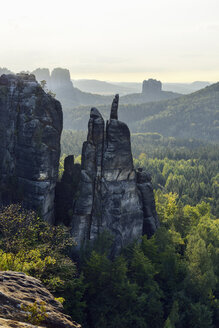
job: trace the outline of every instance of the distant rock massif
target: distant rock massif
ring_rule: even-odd
[[[74,106],[87,105],[93,106],[98,105],[111,104],[111,96],[106,96],[84,92],[74,87],[72,82],[70,78],[70,74],[69,70],[61,68],[56,68],[50,73],[48,69],[43,69],[39,68],[32,72],[35,75],[38,82],[45,80],[47,83],[47,88],[56,94],[57,97],[61,102],[65,111],[65,109],[73,108]],[[180,96],[180,94],[172,92],[162,91],[162,86],[161,82],[153,79],[143,81],[142,93],[137,93],[129,94],[125,96],[121,97],[120,102],[124,104],[137,104],[149,102],[153,101],[157,101],[176,98]]]
[[[62,103],[63,111],[70,109],[72,109],[77,106],[84,105],[88,105],[109,104],[111,100],[111,96],[103,96],[84,92],[74,87],[70,77],[70,73],[68,69],[58,68],[53,69],[50,75],[49,69],[43,68],[38,68],[31,73],[35,75],[36,79],[39,83],[44,80],[46,83],[46,89],[51,91],[56,94],[56,98]]]

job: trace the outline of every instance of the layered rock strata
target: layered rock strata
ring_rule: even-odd
[[[71,321],[71,318],[63,313],[63,307],[43,285],[40,280],[34,278],[21,273],[10,271],[0,271],[0,327],[36,327],[36,325],[31,325],[31,320],[28,320],[28,313],[29,315],[28,307],[31,308],[36,304],[39,314],[42,313],[40,327],[57,328],[81,328],[81,325]],[[43,305],[45,311],[41,312],[39,308]]]
[[[154,202],[153,190],[149,189],[149,185],[143,180],[138,177],[138,182],[136,179],[136,171],[134,170],[130,139],[130,132],[126,124],[118,120],[118,106],[119,98],[117,94],[112,105],[110,119],[106,124],[106,129],[103,118],[96,108],[91,108],[90,119],[88,125],[88,132],[87,141],[83,143],[82,157],[80,191],[80,195],[74,207],[74,213],[72,221],[72,232],[79,247],[88,240],[94,240],[101,232],[106,231],[110,232],[114,237],[114,243],[112,249],[112,254],[116,254],[120,249],[132,241],[140,238],[145,231],[150,237],[157,228],[158,224]],[[150,220],[149,228],[145,228]]]
[[[49,95],[45,93],[35,79],[34,75],[20,74],[16,75],[2,75],[0,78],[0,206],[12,202],[20,202],[25,207],[30,208],[38,212],[42,217],[50,222],[53,222],[55,186],[58,175],[58,171],[60,152],[60,137],[62,129],[62,111],[60,103]]]

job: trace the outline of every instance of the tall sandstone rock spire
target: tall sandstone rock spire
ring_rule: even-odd
[[[132,241],[140,238],[144,232],[150,237],[155,231],[159,224],[155,208],[153,192],[150,181],[146,178],[145,174],[140,169],[137,175],[135,170],[134,170],[130,139],[130,132],[126,124],[118,120],[118,110],[119,96],[115,95],[111,110],[110,119],[106,124],[106,129],[103,118],[96,108],[91,108],[90,119],[88,125],[88,132],[87,141],[83,143],[80,190],[80,194],[75,204],[72,222],[72,233],[79,247],[88,240],[94,240],[101,232],[106,231],[110,232],[114,238],[114,243],[112,249],[112,255],[117,254],[120,249]]]
[[[60,103],[48,94],[47,95],[36,81],[34,75],[22,74],[16,75],[2,75],[0,78],[0,205],[4,205],[13,202],[20,202],[23,206],[37,211],[46,220],[53,223],[54,202],[55,186],[58,175],[58,171],[60,152],[60,139],[62,128],[62,111]]]

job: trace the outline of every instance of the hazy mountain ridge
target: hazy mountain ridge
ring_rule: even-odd
[[[121,103],[119,119],[129,124],[130,128],[132,132],[156,132],[168,137],[169,136],[184,138],[194,138],[218,142],[219,138],[219,82],[196,92],[174,99],[157,102],[153,102],[135,105],[131,104],[125,105]],[[64,121],[64,128],[69,129],[82,130],[86,129],[86,118],[89,114],[89,107],[83,106],[85,107],[76,108],[66,113],[66,117]],[[98,106],[105,119],[107,117],[109,110],[109,106]]]
[[[125,95],[131,93],[140,92],[141,88],[141,82],[139,88],[135,88],[122,85],[118,85],[113,82],[102,81],[94,79],[82,79],[80,80],[72,80],[75,87],[81,90],[81,91],[91,93],[103,95],[112,95],[116,93],[118,93],[121,95]]]
[[[132,127],[135,130],[139,132],[158,132],[166,136],[173,136],[183,138],[194,138],[203,139],[211,141],[219,141],[219,83],[216,83],[192,94],[178,98],[179,99],[169,100],[165,103],[163,103],[159,111],[159,104],[155,104],[156,111],[156,115],[149,115],[143,120],[135,122]],[[145,110],[149,107],[147,104]]]
[[[84,92],[74,87],[70,77],[70,73],[68,69],[58,68],[53,69],[50,74],[49,68],[38,68],[31,73],[35,75],[37,82],[46,81],[45,90],[53,92],[61,103],[64,111],[68,109],[72,108],[72,106],[88,105],[93,106],[101,105],[110,104],[112,100],[112,96],[103,95]],[[148,92],[141,92],[124,96],[120,98],[120,103],[130,103],[134,104],[139,103],[144,103],[152,101],[159,101],[165,99],[174,98],[180,96],[180,94],[173,93],[160,90],[153,91],[154,83],[156,84],[156,80],[149,79],[148,82],[153,86]],[[121,87],[115,86],[111,87],[111,93],[113,94],[121,92]],[[8,73],[12,73],[3,68],[2,72],[7,74]],[[122,94],[126,93],[122,87]],[[95,82],[98,84],[100,82]]]
[[[81,79],[77,80],[73,80],[74,86],[80,89],[81,91],[86,92],[94,93],[104,95],[108,95],[118,93],[121,95],[125,95],[135,93],[140,93],[142,89],[142,83],[138,82],[113,82],[104,81],[89,79]],[[199,90],[211,84],[206,81],[196,81],[191,83],[171,83],[163,82],[163,91],[168,91],[183,94],[188,94]]]
[[[84,92],[74,87],[70,77],[70,74],[69,70],[61,68],[56,68],[50,73],[48,69],[43,69],[39,68],[32,72],[36,77],[39,83],[43,78],[47,83],[47,88],[56,94],[57,99],[61,101],[64,110],[73,106],[88,105],[92,106],[110,104],[112,100],[112,96],[101,95]],[[120,103],[127,103],[136,104],[148,102],[153,101],[175,98],[181,95],[176,93],[170,92],[162,91],[162,85],[160,81],[150,79],[143,81],[142,92],[120,97]],[[118,93],[121,88],[117,86],[107,85],[111,87],[111,93]],[[96,81],[95,80],[95,84],[99,86],[103,84]],[[156,88],[157,83],[160,87]],[[104,81],[104,87],[106,84]],[[143,86],[146,85],[146,88]]]
[[[120,98],[121,109],[119,118],[128,124],[132,132],[155,132],[160,133],[165,136],[171,136],[183,138],[195,138],[213,141],[218,141],[219,137],[219,115],[218,111],[219,103],[219,98],[218,83],[212,85],[188,95],[182,95],[175,93],[163,91],[161,82],[153,79],[144,80],[141,93],[130,94]],[[46,90],[50,90],[56,94],[56,98],[61,101],[64,113],[64,127],[67,129],[83,130],[87,128],[87,118],[89,114],[90,107],[95,106],[101,109],[104,119],[108,118],[108,113],[113,96],[104,96],[87,93],[75,88],[71,80],[69,70],[60,68],[56,68],[51,72],[47,69],[38,69],[33,71],[38,81],[47,80]],[[202,82],[196,82],[192,85],[195,87],[202,85]],[[4,68],[2,71],[6,73],[11,72]]]

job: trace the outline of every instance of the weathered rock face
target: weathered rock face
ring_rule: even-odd
[[[12,202],[21,202],[23,206],[35,210],[41,214],[43,218],[51,222],[53,221],[55,187],[58,174],[59,159],[60,153],[60,137],[62,129],[62,111],[60,103],[49,95],[45,93],[36,81],[34,75],[21,74],[16,75],[2,75],[0,78],[0,204],[6,204]]]
[[[27,306],[32,306],[36,301],[39,309],[43,302],[47,314],[40,324],[40,327],[57,328],[81,328],[79,324],[72,322],[70,317],[63,314],[63,307],[42,284],[39,280],[21,273],[10,271],[2,271],[0,274],[0,327],[36,327],[36,325],[25,323],[27,320],[27,312],[21,308]]]
[[[72,232],[79,247],[88,240],[94,240],[102,231],[108,231],[113,235],[115,239],[112,251],[113,256],[123,247],[132,241],[141,237],[143,232],[147,232],[150,237],[154,232],[158,225],[154,203],[153,190],[151,190],[145,180],[136,182],[136,173],[133,166],[133,160],[131,150],[130,137],[130,133],[126,124],[118,120],[118,95],[116,95],[112,105],[110,119],[106,125],[106,131],[103,118],[96,108],[91,108],[90,119],[88,125],[88,134],[87,141],[83,144],[80,189],[80,195],[75,205],[72,223]],[[148,221],[151,222],[152,227],[146,228]]]

